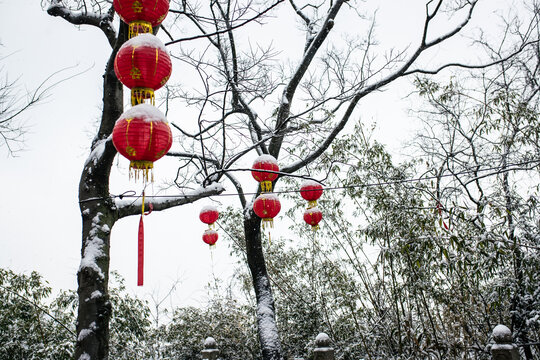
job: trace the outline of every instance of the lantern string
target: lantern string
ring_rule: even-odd
[[[206,184],[213,176],[223,173],[241,171],[252,171],[272,173],[291,178],[298,178],[308,180],[312,180],[322,185],[325,190],[338,190],[393,185],[398,184],[431,180],[435,180],[440,178],[453,177],[460,175],[475,173],[477,178],[481,178],[498,174],[502,172],[508,172],[518,170],[531,170],[540,164],[540,159],[533,159],[531,160],[508,164],[504,167],[500,166],[494,166],[481,169],[476,166],[454,173],[413,178],[409,178],[392,180],[375,183],[358,184],[354,184],[342,186],[325,187],[324,182],[310,177],[306,175],[301,175],[291,174],[279,171],[268,170],[247,168],[227,169],[220,169],[209,175],[203,180],[202,185]],[[290,190],[274,191],[274,193],[290,193],[316,191],[311,189],[307,190]],[[217,194],[217,196],[233,196],[238,195],[238,193]],[[523,169],[515,168],[521,166],[529,165],[534,164],[531,168]],[[479,175],[478,172],[495,171],[494,173]],[[246,195],[255,194],[253,193],[243,193]]]
[[[299,175],[278,171],[261,169],[247,168],[235,168],[233,169],[229,168],[227,169],[219,169],[208,175],[205,178],[202,182],[202,184],[209,184],[211,179],[220,174],[232,172],[245,171],[253,172],[254,171],[264,173],[278,174],[278,175],[287,177],[298,178],[307,180],[311,180],[324,185],[323,182],[306,175]],[[262,192],[265,192],[266,184],[262,184],[265,182],[261,182],[261,188]],[[269,182],[270,192],[272,187],[272,182],[268,181]]]
[[[323,191],[334,191],[355,189],[362,188],[379,187],[409,183],[436,180],[442,178],[454,177],[474,173],[478,174],[482,172],[493,171],[490,173],[476,175],[477,179],[512,171],[521,170],[518,166],[534,164],[532,167],[524,170],[531,170],[540,164],[540,159],[517,163],[508,164],[506,167],[496,166],[480,169],[476,166],[473,168],[450,174],[435,175],[412,178],[408,178],[384,181],[373,183],[354,184],[341,186],[335,186],[323,187]],[[99,201],[111,198],[137,198],[141,196],[136,194],[134,190],[128,190],[118,195],[112,194],[108,197],[94,197],[80,200],[79,203],[83,203],[93,201]],[[189,199],[190,195],[181,194],[177,195],[149,195],[148,198],[168,198]],[[276,194],[288,194],[315,191],[310,189],[302,190],[296,189],[285,189],[273,192]],[[238,196],[239,192],[229,192],[225,193],[213,195],[211,197],[217,197]],[[283,176],[305,178],[305,176],[294,175],[282,173]],[[245,192],[244,195],[258,195],[258,192]],[[254,169],[245,169],[250,171]],[[314,180],[322,184],[322,182]]]

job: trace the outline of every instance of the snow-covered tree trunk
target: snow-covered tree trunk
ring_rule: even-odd
[[[114,201],[109,196],[109,176],[116,151],[109,137],[116,121],[123,111],[123,87],[116,77],[114,71],[114,60],[117,51],[123,42],[125,26],[122,26],[117,42],[111,54],[105,70],[103,86],[103,109],[101,126],[97,135],[93,142],[90,155],[85,164],[79,183],[79,197],[82,220],[82,238],[81,261],[77,276],[79,305],[76,329],[77,339],[74,356],[75,360],[107,359],[109,350],[109,322],[111,314],[111,306],[108,293],[109,265],[110,259],[109,254],[111,230],[118,217]]]
[[[77,337],[76,347],[74,358],[83,360],[90,359],[107,359],[109,350],[108,344],[109,338],[109,322],[111,314],[111,307],[108,294],[109,247],[110,231],[114,219],[106,204],[96,207],[92,205],[92,210],[83,215],[83,240],[81,265],[78,272],[78,292],[79,304],[76,329]],[[105,210],[105,213],[100,210]]]
[[[262,247],[261,234],[261,219],[255,215],[252,208],[245,212],[244,227],[248,265],[251,273],[257,304],[256,314],[258,329],[259,339],[262,351],[263,360],[282,360],[281,347],[278,328],[276,323],[274,299],[267,270]]]
[[[109,324],[111,316],[111,305],[108,292],[110,254],[109,254],[111,230],[117,220],[128,216],[140,214],[141,200],[124,202],[113,199],[109,192],[109,178],[114,159],[117,152],[112,142],[111,135],[115,124],[123,111],[123,84],[117,79],[114,69],[114,61],[118,50],[127,39],[127,25],[121,21],[117,32],[113,26],[114,8],[110,3],[92,2],[92,9],[75,0],[71,2],[61,2],[57,0],[51,0],[47,12],[52,16],[58,16],[75,25],[89,25],[101,28],[112,48],[103,77],[103,108],[99,129],[91,144],[89,156],[84,165],[79,184],[79,201],[82,218],[82,236],[81,261],[78,273],[78,296],[79,304],[76,328],[77,339],[73,359],[78,360],[107,360],[109,353]],[[153,201],[155,211],[163,210],[195,201],[201,198],[217,194],[223,191],[223,187],[210,183],[207,187],[198,189],[189,194],[175,197],[163,198]]]

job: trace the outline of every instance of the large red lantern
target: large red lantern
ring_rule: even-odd
[[[211,246],[215,245],[218,239],[218,234],[215,230],[209,229],[207,229],[204,233],[202,237],[203,241],[207,244]]]
[[[321,196],[323,192],[323,188],[322,185],[312,180],[307,180],[302,183],[300,191],[302,198],[308,201],[308,209],[317,206],[317,201]]]
[[[267,222],[272,228],[273,224],[273,218],[280,212],[281,206],[280,202],[278,198],[275,194],[268,193],[264,193],[259,195],[254,202],[253,207],[255,214],[261,218],[263,222],[263,229]]]
[[[129,25],[129,36],[130,38],[140,33],[151,33],[153,27],[160,25],[167,15],[169,8],[169,0],[114,0],[113,5],[115,10],[123,21]]]
[[[135,169],[135,177],[138,178],[139,171],[143,173],[143,177],[147,182],[149,170],[153,168],[153,162],[164,156],[168,151],[172,144],[172,133],[164,115],[156,108],[148,104],[139,104],[124,112],[117,121],[113,130],[112,137],[113,143],[119,153],[130,160],[130,170]]]
[[[145,99],[150,99],[151,103],[154,104],[154,91],[162,87],[168,80],[172,71],[172,64],[166,48],[158,38],[151,34],[142,34],[127,41],[119,50],[116,56],[114,66],[115,72],[119,80],[126,86],[132,90],[131,97],[132,105],[143,103]]]
[[[311,225],[313,230],[315,230],[319,228],[318,224],[322,219],[323,215],[321,211],[316,207],[313,207],[306,209],[303,216],[304,220],[307,224]]]
[[[204,223],[209,225],[209,228],[213,228],[214,223],[216,222],[219,216],[219,212],[218,212],[217,208],[211,205],[207,205],[202,208],[199,215],[200,220]]]
[[[279,167],[277,161],[274,157],[270,155],[265,154],[258,157],[254,162],[251,169],[262,170],[272,171],[279,172]],[[260,182],[261,186],[262,192],[272,192],[272,182],[278,177],[277,173],[254,171],[252,170],[252,175],[256,181]]]

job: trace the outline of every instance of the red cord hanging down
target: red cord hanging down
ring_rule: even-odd
[[[137,275],[138,273],[137,282],[137,286],[142,286],[144,278],[144,229],[143,216],[148,215],[152,212],[153,208],[153,204],[151,202],[149,205],[149,210],[146,214],[144,211],[145,198],[145,194],[143,190],[142,207],[142,211],[139,223],[138,238],[138,268]]]
[[[144,232],[143,215],[142,213],[140,219],[139,223],[138,240],[138,276],[137,285],[142,287],[143,283],[144,269]]]

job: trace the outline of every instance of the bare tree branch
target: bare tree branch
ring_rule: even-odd
[[[180,196],[177,195],[169,197],[155,197],[145,202],[145,207],[149,207],[151,202],[154,211],[159,211],[168,209],[174,207],[187,204],[206,197],[222,193],[225,189],[219,184],[216,183],[211,185]],[[127,199],[122,200],[118,199],[115,199],[115,203],[119,219],[120,218],[140,214],[142,205],[142,197],[134,201]]]
[[[211,33],[204,33],[199,35],[173,40],[164,44],[167,46],[181,42],[194,40],[206,38],[228,33],[228,32],[242,27],[249,23],[258,19],[274,8],[281,3],[286,0],[277,0],[276,2],[255,16],[229,28]],[[175,10],[171,9],[170,12],[179,14],[184,15],[188,15],[188,13],[184,11]]]
[[[105,35],[111,47],[115,45],[117,34],[112,24],[114,13],[114,9],[111,3],[108,13],[103,14],[90,12],[86,9],[79,12],[75,12],[64,6],[60,0],[51,0],[51,3],[47,10],[47,13],[52,16],[58,16],[75,25],[89,25],[97,27],[101,29]]]

